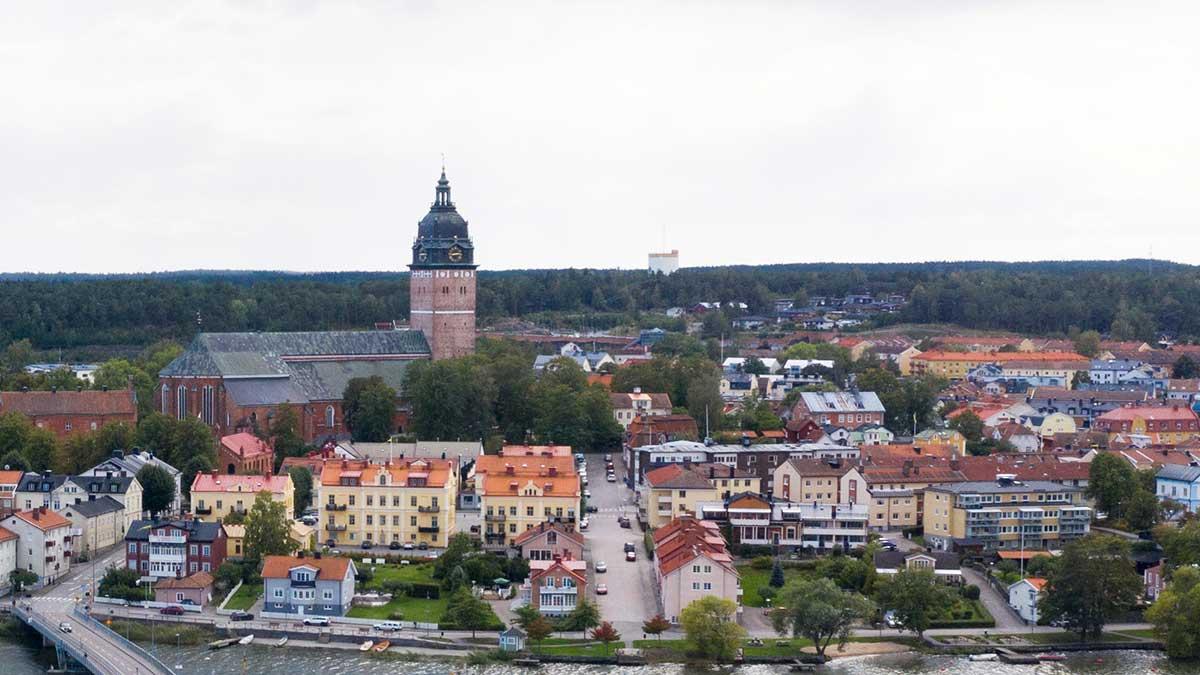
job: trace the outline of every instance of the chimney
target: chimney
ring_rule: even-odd
[[[960,467],[960,462],[958,456],[953,456],[950,460],[949,465],[951,469],[957,471]]]
[[[304,559],[305,557],[305,551],[302,549],[300,549],[297,554],[298,559]]]
[[[515,467],[511,464],[505,464],[505,474],[510,476],[515,475]]]
[[[210,476],[215,479],[216,478],[218,474],[217,470],[213,469],[210,473]]]
[[[906,477],[909,476],[913,467],[913,463],[911,459],[909,459],[904,461],[902,468],[902,475]]]

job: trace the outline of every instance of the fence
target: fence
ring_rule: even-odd
[[[72,613],[80,620],[86,623],[110,640],[120,645],[127,651],[137,655],[159,669],[159,673],[173,673],[172,669],[167,666],[156,657],[112,630],[106,625],[90,616],[86,610],[77,604]],[[120,672],[127,672],[128,668],[123,668]]]

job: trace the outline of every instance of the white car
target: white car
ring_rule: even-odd
[[[584,496],[585,498],[590,500],[592,496],[590,492],[590,490],[584,490]]]
[[[332,623],[328,617],[307,617],[303,620],[303,624],[307,626],[328,626]]]
[[[402,630],[403,626],[399,622],[389,621],[373,624],[373,629],[381,631],[397,631]]]
[[[587,530],[590,525],[590,521],[586,516],[580,520],[579,526],[580,524],[580,530]]]
[[[599,561],[595,563],[595,573],[607,573],[607,564],[603,561]]]
[[[607,482],[611,483],[615,483],[617,480],[615,474],[611,473],[609,473],[606,478]]]
[[[64,633],[72,633],[72,627],[70,623],[66,622],[60,622],[58,626],[59,630]]]

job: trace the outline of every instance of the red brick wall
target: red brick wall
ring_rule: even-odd
[[[422,270],[414,268],[410,283],[411,327],[424,333],[429,343],[434,360],[463,356],[473,353],[475,340],[476,276],[475,270],[443,269]]]
[[[96,415],[39,415],[29,418],[37,427],[47,429],[56,435],[60,440],[74,434],[95,431],[107,424],[122,422],[135,429],[137,423],[137,415],[132,414]]]

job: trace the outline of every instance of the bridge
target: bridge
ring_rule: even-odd
[[[65,603],[39,598],[22,602],[13,608],[13,615],[40,633],[46,642],[55,646],[59,667],[65,670],[85,670],[98,675],[167,675],[174,672],[155,657],[90,616],[80,605],[72,602],[70,607]],[[71,632],[65,632],[59,628],[63,622],[70,624]]]

